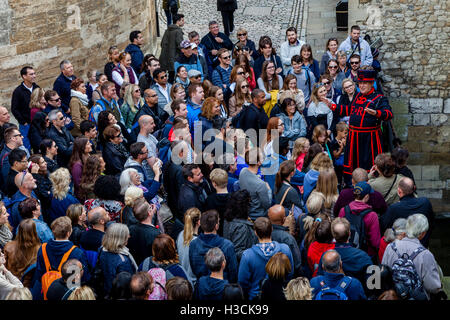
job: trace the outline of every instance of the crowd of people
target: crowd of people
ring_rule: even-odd
[[[31,65],[19,70],[23,81],[13,92],[10,109],[19,125],[11,124],[9,109],[0,106],[1,143],[0,262],[0,300],[201,300],[242,301],[408,299],[424,300],[445,298],[438,265],[428,247],[435,217],[429,199],[416,196],[414,176],[407,166],[408,151],[400,145],[390,148],[380,129],[393,115],[378,78],[377,52],[360,35],[360,27],[353,26],[347,39],[340,44],[336,38],[329,39],[320,63],[313,58],[311,46],[298,39],[296,28],[288,28],[278,56],[269,37],[263,35],[255,45],[244,28],[237,29],[237,43],[228,37],[235,27],[227,14],[226,34],[219,31],[219,23],[210,21],[209,32],[201,38],[196,30],[184,35],[184,16],[164,3],[169,25],[162,38],[160,58],[141,52],[144,41],[141,31],[130,32],[130,43],[123,52],[111,45],[103,71],[89,70],[84,81],[70,61],[64,60],[51,90],[38,86],[39,76]],[[379,266],[381,286],[371,286],[369,266]]]

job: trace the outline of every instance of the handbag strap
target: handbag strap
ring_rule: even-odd
[[[392,189],[397,179],[397,174],[395,174],[395,177],[393,182],[391,186],[387,192],[384,196],[383,198],[386,198],[388,196]]]
[[[292,190],[292,188],[293,187],[289,186],[286,191],[285,191],[281,200],[280,205],[282,206],[287,195],[291,188]]]

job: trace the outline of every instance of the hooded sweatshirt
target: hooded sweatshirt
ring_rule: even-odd
[[[373,257],[378,251],[379,246],[381,238],[380,231],[379,222],[377,214],[373,211],[372,211],[365,215],[363,220],[364,222],[365,232],[368,248],[367,252],[369,256]],[[351,214],[356,214],[361,212],[369,208],[371,209],[370,205],[361,201],[352,201],[349,205],[351,210]],[[339,217],[345,217],[345,206],[339,211]]]
[[[287,255],[292,267],[294,264],[292,254],[290,248],[285,244],[281,244],[275,241],[268,243],[259,243],[244,251],[239,265],[238,282],[241,286],[246,296],[250,300],[254,299],[258,294],[260,290],[260,286],[261,282],[267,275],[265,267],[270,258],[276,253],[281,252]],[[293,267],[288,276],[289,280],[293,275]]]
[[[223,299],[223,292],[225,287],[228,283],[228,281],[219,279],[213,278],[209,276],[202,276],[199,280],[194,292],[194,298],[200,300],[217,300],[219,301]]]
[[[198,279],[203,276],[209,276],[210,272],[206,266],[204,260],[205,255],[209,249],[216,247],[220,248],[224,254],[227,262],[224,272],[224,279],[227,279],[231,283],[236,282],[237,278],[238,265],[236,256],[233,245],[230,241],[221,237],[216,234],[201,234],[190,243],[189,252],[189,258],[191,267],[193,272]]]

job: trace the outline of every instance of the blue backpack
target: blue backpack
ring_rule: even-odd
[[[353,278],[347,277],[349,276],[344,276],[344,277],[341,281],[336,287],[332,288],[331,288],[324,283],[324,281],[320,281],[321,288],[319,292],[315,296],[314,300],[349,300],[347,295],[345,292],[346,289],[349,285],[352,279]]]

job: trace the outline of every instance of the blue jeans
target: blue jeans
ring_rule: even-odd
[[[166,15],[167,21],[167,26],[171,25],[172,23],[172,19],[173,15],[177,14],[178,10],[178,8],[174,7],[175,8],[168,9],[164,9]]]
[[[28,138],[28,133],[30,128],[30,124],[25,125],[19,124],[19,130],[23,137],[23,144],[29,151],[31,146],[30,143],[30,142]]]

